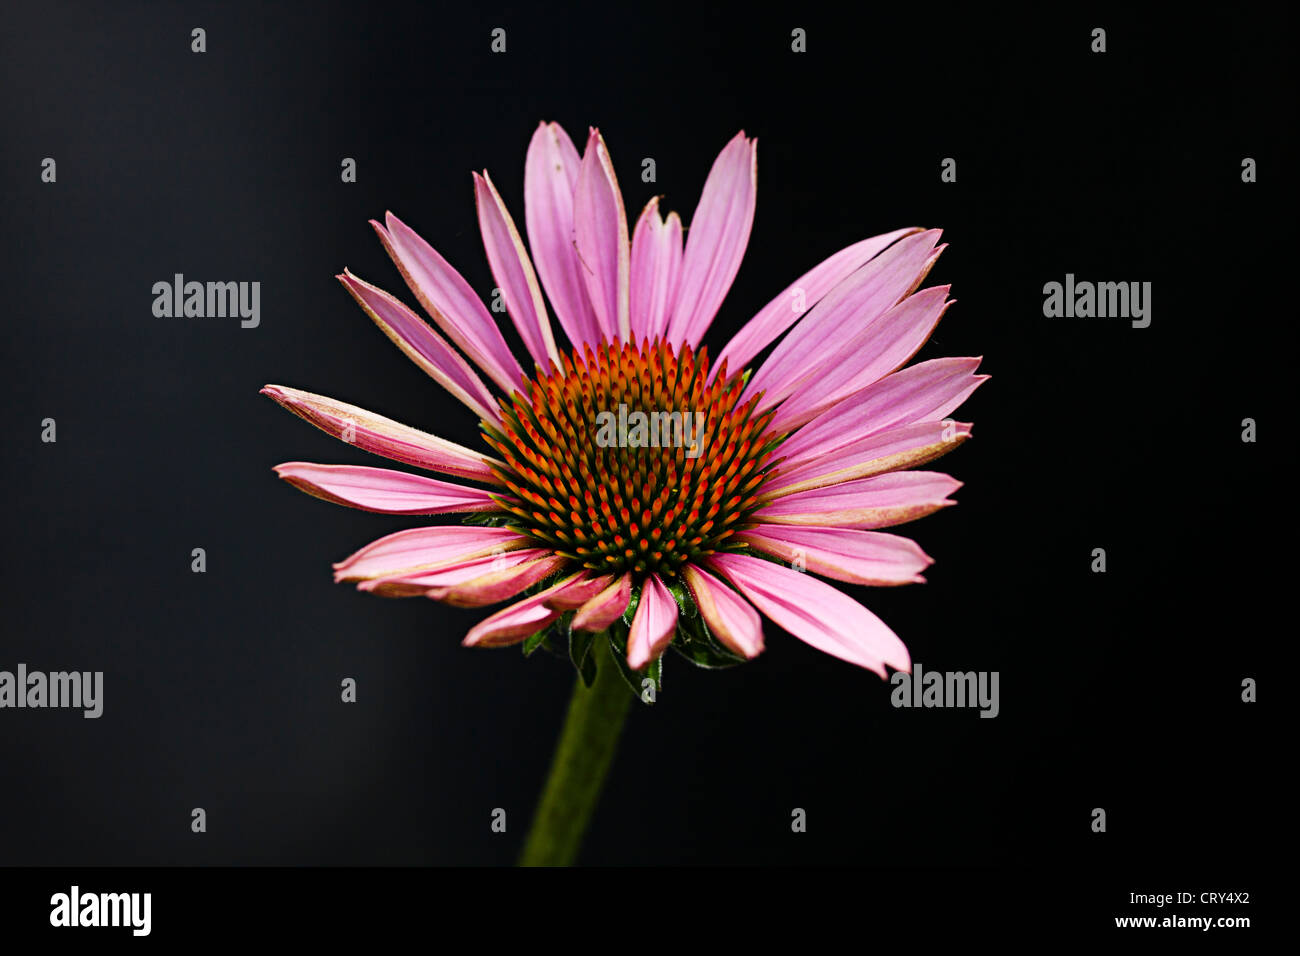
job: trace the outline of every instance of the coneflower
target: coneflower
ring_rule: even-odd
[[[983,380],[976,358],[944,358],[902,367],[923,344],[950,303],[947,285],[916,291],[942,250],[939,230],[902,229],[850,245],[794,281],[746,324],[712,361],[702,341],[740,266],[756,208],[756,142],[738,133],[714,162],[684,243],[680,218],[649,201],[630,234],[607,146],[593,128],[581,157],[559,125],[542,123],[532,138],[525,165],[526,226],[532,257],[487,173],[474,176],[479,222],[493,277],[532,367],[522,368],[481,299],[439,253],[391,213],[374,227],[409,288],[442,335],[396,298],[345,271],[340,281],[392,342],[479,417],[485,450],[472,450],[334,399],[271,384],[262,391],[310,423],[367,451],[474,485],[374,467],[288,463],[275,469],[289,483],[327,501],[392,515],[465,514],[465,523],[416,528],[383,537],[335,565],[335,578],[381,596],[425,596],[467,608],[514,601],[469,629],[465,645],[565,646],[581,676],[524,861],[571,861],[631,698],[617,674],[652,700],[669,646],[700,666],[730,666],[763,651],[761,615],[818,649],[876,672],[911,669],[904,643],[868,609],[815,575],[867,586],[917,582],[930,560],[912,540],[880,531],[948,506],[959,483],[942,473],[913,470],[967,439],[971,426],[947,418]],[[543,288],[569,346],[554,335]],[[770,355],[751,373],[749,363],[775,342]]]

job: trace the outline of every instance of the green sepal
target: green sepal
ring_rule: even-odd
[[[644,703],[650,705],[654,703],[654,699],[647,700],[643,694],[642,680],[649,676],[649,666],[641,672],[635,671],[627,664],[626,658],[629,629],[624,621],[616,621],[608,631],[611,652],[611,656],[624,680],[635,697]],[[658,688],[658,678],[656,674],[656,692]]]
[[[633,621],[636,609],[639,603],[641,592],[643,585],[639,586],[633,585],[630,594],[629,602],[622,616],[622,622],[630,627]]]
[[[560,653],[555,646],[554,641],[567,637],[574,612],[566,611],[554,622],[545,626],[522,642],[522,650],[525,657],[531,656],[539,647],[557,655]]]
[[[662,654],[650,663],[647,667],[644,673],[645,677],[651,678],[654,682],[654,686],[656,694],[662,692],[662,682],[663,656]]]
[[[585,686],[591,687],[596,677],[597,672],[596,655],[591,652],[595,640],[606,638],[604,632],[599,633],[581,630],[573,630],[569,627],[569,653],[570,659]]]
[[[546,637],[550,635],[551,629],[549,625],[533,635],[525,637],[523,646],[524,650],[524,657],[532,657],[534,650],[546,645]]]
[[[680,654],[697,666],[708,669],[723,669],[745,663],[745,659],[734,654],[712,636],[688,589],[685,589],[691,613],[687,613],[684,607],[678,618],[678,624],[671,646]]]
[[[550,650],[549,638],[551,627],[548,625],[524,640],[522,644],[522,651],[525,657],[529,657],[540,647],[545,647]]]
[[[679,609],[679,616],[697,617],[699,613],[692,594],[681,578],[675,578],[664,581],[665,585],[672,595]]]
[[[697,666],[710,669],[718,669],[735,666],[744,662],[744,658],[737,656],[715,639],[709,631],[707,624],[700,613],[692,592],[681,579],[675,579],[666,584],[679,608],[677,628],[671,646]]]

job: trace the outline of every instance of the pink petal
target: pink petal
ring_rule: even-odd
[[[465,279],[420,236],[390,212],[386,214],[386,227],[371,219],[371,223],[388,253],[422,306],[442,331],[480,368],[508,394],[520,385],[523,373],[492,316]]]
[[[676,213],[670,213],[666,221],[660,216],[657,197],[653,197],[646,206],[638,221],[633,234],[631,254],[630,311],[631,331],[634,342],[639,343],[644,339],[653,340],[664,337],[676,294],[682,258],[682,226]]]
[[[490,555],[502,555],[534,544],[534,540],[507,528],[450,525],[408,529],[385,536],[367,545],[334,566],[336,582],[353,581],[418,572],[463,562]]]
[[[278,476],[310,495],[331,502],[370,511],[392,514],[438,514],[442,513],[495,511],[502,509],[490,496],[488,491],[388,469],[359,466],[289,462],[274,467]]]
[[[755,514],[758,520],[776,524],[812,525],[870,529],[891,526],[914,520],[955,503],[946,497],[963,484],[942,473],[932,472],[904,471],[885,474],[781,497],[757,510]]]
[[[650,574],[643,583],[639,602],[633,620],[628,639],[627,658],[629,667],[634,670],[640,670],[662,654],[671,641],[676,628],[678,609],[675,600],[656,574]]]
[[[496,570],[462,583],[431,587],[425,596],[459,607],[481,607],[505,600],[538,583],[568,563],[568,558],[551,554],[537,560],[521,564],[513,568]]]
[[[464,358],[414,313],[394,297],[346,272],[337,277],[382,331],[410,358],[424,371],[483,419],[495,423],[500,422],[493,397]]]
[[[692,347],[697,346],[720,307],[739,269],[748,241],[755,213],[757,164],[756,141],[747,139],[741,130],[723,149],[713,164],[688,230],[678,291],[667,335],[668,341],[675,346],[687,341]]]
[[[418,596],[431,596],[432,589],[452,587],[480,580],[487,576],[508,574],[554,555],[548,549],[527,548],[506,552],[498,552],[469,559],[450,561],[432,568],[403,572],[366,579],[356,586],[359,590],[385,597],[400,598]],[[510,596],[518,591],[512,591],[500,599]],[[524,583],[518,590],[528,586]]]
[[[505,466],[499,460],[391,420],[361,408],[312,393],[281,386],[267,385],[260,391],[285,408],[329,434],[364,450],[390,459],[430,470],[495,484],[500,484],[490,465]]]
[[[527,235],[538,273],[559,321],[571,342],[580,349],[585,344],[597,345],[601,338],[600,327],[588,296],[580,262],[574,247],[574,194],[582,161],[566,132],[556,123],[541,123],[531,140],[526,157],[524,186]]]
[[[579,572],[550,587],[494,614],[475,625],[467,634],[462,643],[466,646],[503,646],[519,642],[536,633],[559,617],[562,612],[548,606],[548,602],[555,600],[571,588],[581,587],[586,578],[586,572]]]
[[[690,590],[711,634],[732,651],[748,659],[756,657],[764,648],[760,616],[756,609],[725,584],[699,567],[687,563],[682,569],[682,575]]]
[[[544,371],[549,371],[552,360],[559,368],[559,356],[553,339],[545,304],[537,278],[514,223],[490,178],[485,171],[482,176],[474,173],[474,180],[479,223],[489,264],[507,310],[530,354]]]
[[[907,649],[894,633],[872,613],[851,598],[821,580],[765,560],[738,554],[715,554],[707,560],[765,615],[791,634],[823,652],[866,668],[885,677],[885,664],[898,670],[910,671],[911,663]]]
[[[846,397],[872,384],[904,364],[924,343],[951,302],[946,297],[949,285],[920,290],[874,320],[868,319],[861,331],[846,340],[832,341],[820,359],[792,388],[791,394],[782,402],[769,427],[773,431],[788,431],[811,420]],[[772,404],[765,398],[759,409]]]
[[[900,240],[874,258],[829,293],[816,308],[795,326],[754,374],[747,388],[765,392],[765,405],[785,398],[806,374],[810,356],[822,355],[828,343],[847,340],[866,323],[888,311],[919,285],[941,251],[934,248],[941,234],[941,230],[929,230]]]
[[[726,360],[733,372],[739,371],[790,327],[832,290],[865,264],[901,238],[922,231],[915,226],[862,240],[837,252],[797,279],[758,313],[736,334],[719,355],[714,371]]]
[[[588,599],[577,612],[571,624],[572,629],[597,632],[603,631],[615,622],[625,611],[630,601],[631,591],[631,573],[625,573],[598,594]]]
[[[920,422],[941,420],[960,405],[989,376],[973,374],[979,365],[980,358],[943,358],[920,363],[904,368],[849,396],[788,438],[779,448],[788,465],[801,463],[826,454],[864,436]]]
[[[629,293],[630,253],[626,217],[622,198],[606,146],[598,131],[592,128],[583,157],[574,197],[574,234],[584,282],[604,338],[611,339],[617,336],[623,342],[630,341]]]
[[[557,610],[577,610],[590,600],[598,595],[612,584],[614,580],[612,575],[603,575],[585,580],[558,594],[553,596],[546,602],[548,607]]]
[[[908,468],[913,468],[942,456],[971,436],[971,424],[949,420],[911,424],[857,438],[818,456],[783,463],[776,474],[765,483],[762,490],[764,496],[771,498]]]
[[[887,533],[828,527],[805,527],[761,524],[736,535],[739,539],[762,551],[791,563],[799,560],[807,570],[846,582],[866,585],[885,586],[924,582],[921,572],[933,561],[911,539]]]

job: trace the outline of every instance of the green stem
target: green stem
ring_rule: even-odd
[[[597,676],[590,689],[577,677],[563,728],[520,860],[522,866],[565,866],[574,862],[588,823],[598,800],[633,695],[610,656],[609,641],[601,634],[593,643],[590,653],[597,656]]]

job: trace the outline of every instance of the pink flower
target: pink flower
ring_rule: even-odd
[[[906,646],[871,611],[820,578],[880,586],[919,582],[930,560],[912,540],[882,531],[949,505],[959,482],[939,472],[909,470],[945,453],[970,436],[970,425],[947,418],[983,380],[976,358],[942,358],[902,367],[924,343],[949,304],[947,285],[916,291],[942,250],[939,230],[902,229],[849,245],[797,279],[748,322],[711,363],[701,343],[741,264],[756,209],[756,141],[737,133],[714,162],[688,232],[652,198],[630,231],[606,143],[593,128],[581,156],[559,125],[542,123],[531,140],[525,166],[525,229],[531,254],[487,173],[474,177],[479,223],[493,277],[532,367],[522,368],[482,301],[444,257],[391,213],[373,228],[437,331],[395,297],[345,271],[339,280],[395,345],[479,417],[488,452],[463,447],[348,404],[273,384],[262,392],[319,428],[378,455],[461,481],[372,467],[287,463],[275,469],[290,484],[327,501],[386,514],[470,514],[469,523],[416,528],[383,537],[335,565],[336,579],[383,596],[427,596],[463,607],[515,601],[472,627],[463,643],[493,647],[534,639],[557,623],[578,642],[593,632],[608,635],[633,671],[648,668],[672,645],[697,662],[715,666],[755,657],[764,647],[760,614],[816,648],[879,673],[911,667]],[[774,342],[770,355],[748,376],[741,371]]]

